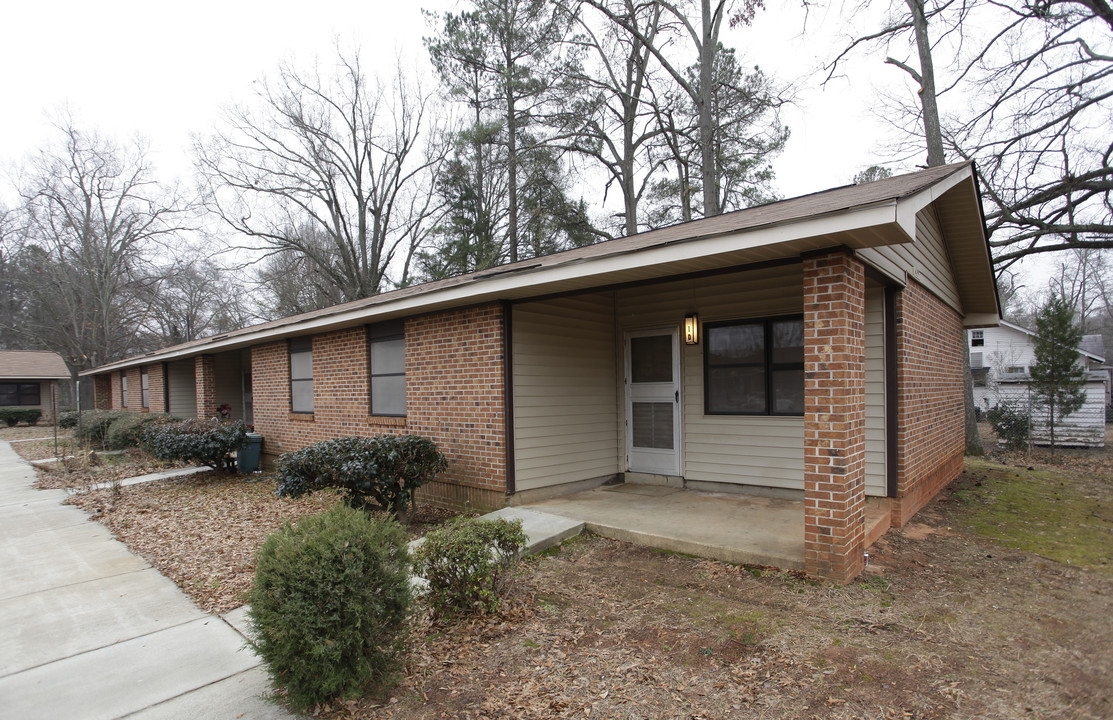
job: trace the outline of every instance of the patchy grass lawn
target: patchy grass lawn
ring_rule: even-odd
[[[742,567],[648,549],[593,536],[581,537],[524,564],[500,613],[444,625],[419,612],[405,676],[390,698],[355,700],[320,709],[319,716],[335,718],[899,718],[1113,718],[1113,576],[1109,571],[1112,475],[1103,456],[1015,466],[979,461],[906,527],[889,532],[871,550],[871,567],[847,588],[814,582],[797,573]],[[264,536],[282,523],[322,509],[335,498],[321,494],[296,501],[276,499],[271,482],[213,474],[74,496],[76,501],[185,589],[206,610],[225,610],[239,604],[251,578],[254,554]]]

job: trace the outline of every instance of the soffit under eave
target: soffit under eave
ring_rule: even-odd
[[[995,275],[986,236],[980,201],[972,174],[967,180],[954,186],[937,198],[934,203],[952,265],[956,286],[962,299],[964,312],[969,315],[994,315],[1001,317]]]

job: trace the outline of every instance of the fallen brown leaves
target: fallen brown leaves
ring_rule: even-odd
[[[894,529],[871,549],[871,570],[846,588],[815,583],[800,575],[672,555],[588,535],[524,564],[500,613],[439,623],[424,613],[415,620],[404,677],[389,697],[340,701],[319,709],[316,715],[337,720],[469,718],[807,718],[933,719],[1037,717],[1083,719],[1113,717],[1113,624],[1113,579],[999,547],[957,528],[963,503],[948,492],[917,516],[917,523],[937,530],[912,534]],[[252,575],[252,556],[266,534],[286,520],[323,509],[333,498],[319,495],[296,501],[275,499],[272,484],[213,474],[80,496],[77,500],[209,610],[226,610],[240,603]]]
[[[75,455],[57,462],[35,465],[39,475],[35,486],[42,489],[66,489],[83,490],[93,485],[122,480],[173,468],[183,467],[182,463],[162,461],[137,448],[128,449],[120,453],[81,452],[79,448],[71,448]]]
[[[328,491],[296,500],[275,497],[273,481],[254,481],[244,476],[210,472],[168,480],[131,486],[116,493],[109,489],[77,494],[68,501],[91,513],[132,549],[180,586],[202,610],[223,613],[241,605],[253,578],[256,552],[266,537],[287,521],[323,511],[337,499]]]

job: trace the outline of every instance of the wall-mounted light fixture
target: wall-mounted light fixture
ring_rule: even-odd
[[[694,313],[686,315],[684,326],[685,344],[689,345],[696,345],[699,341],[699,329],[698,316]]]

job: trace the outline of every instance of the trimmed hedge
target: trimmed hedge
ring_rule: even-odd
[[[415,490],[447,468],[447,461],[434,442],[424,437],[413,435],[398,436],[381,435],[373,437],[345,437],[321,442],[281,455],[278,461],[279,496],[297,497],[323,488],[332,487],[342,489],[349,506],[367,510],[370,501],[404,521]]]
[[[285,688],[287,700],[300,711],[336,697],[355,696],[389,687],[401,672],[411,595],[406,537],[400,526],[389,517],[375,517],[338,503],[325,513],[301,519],[295,527],[288,523],[265,541],[257,556],[256,576],[248,597],[249,615],[257,636],[252,645],[265,661],[274,684]]]
[[[429,582],[428,598],[433,607],[447,613],[459,612],[494,611],[499,604],[511,571],[518,561],[527,540],[520,521],[510,522],[501,518],[494,520],[459,517],[429,532],[424,541],[415,551],[414,570]]]
[[[207,420],[193,419],[149,426],[143,432],[143,446],[153,455],[161,459],[200,463],[218,470],[232,471],[233,466],[230,456],[246,444],[246,425],[241,421],[222,422],[216,418]]]
[[[58,413],[57,420],[58,427],[66,429],[75,428],[78,426],[79,413],[75,410],[65,410]]]
[[[124,413],[112,421],[108,426],[105,436],[104,444],[108,449],[117,450],[139,446],[144,438],[145,431],[152,426],[181,421],[177,418],[164,413]]]
[[[42,410],[38,408],[4,407],[0,407],[0,422],[4,422],[8,427],[12,427],[21,422],[25,422],[32,426],[37,424],[42,415]]]

